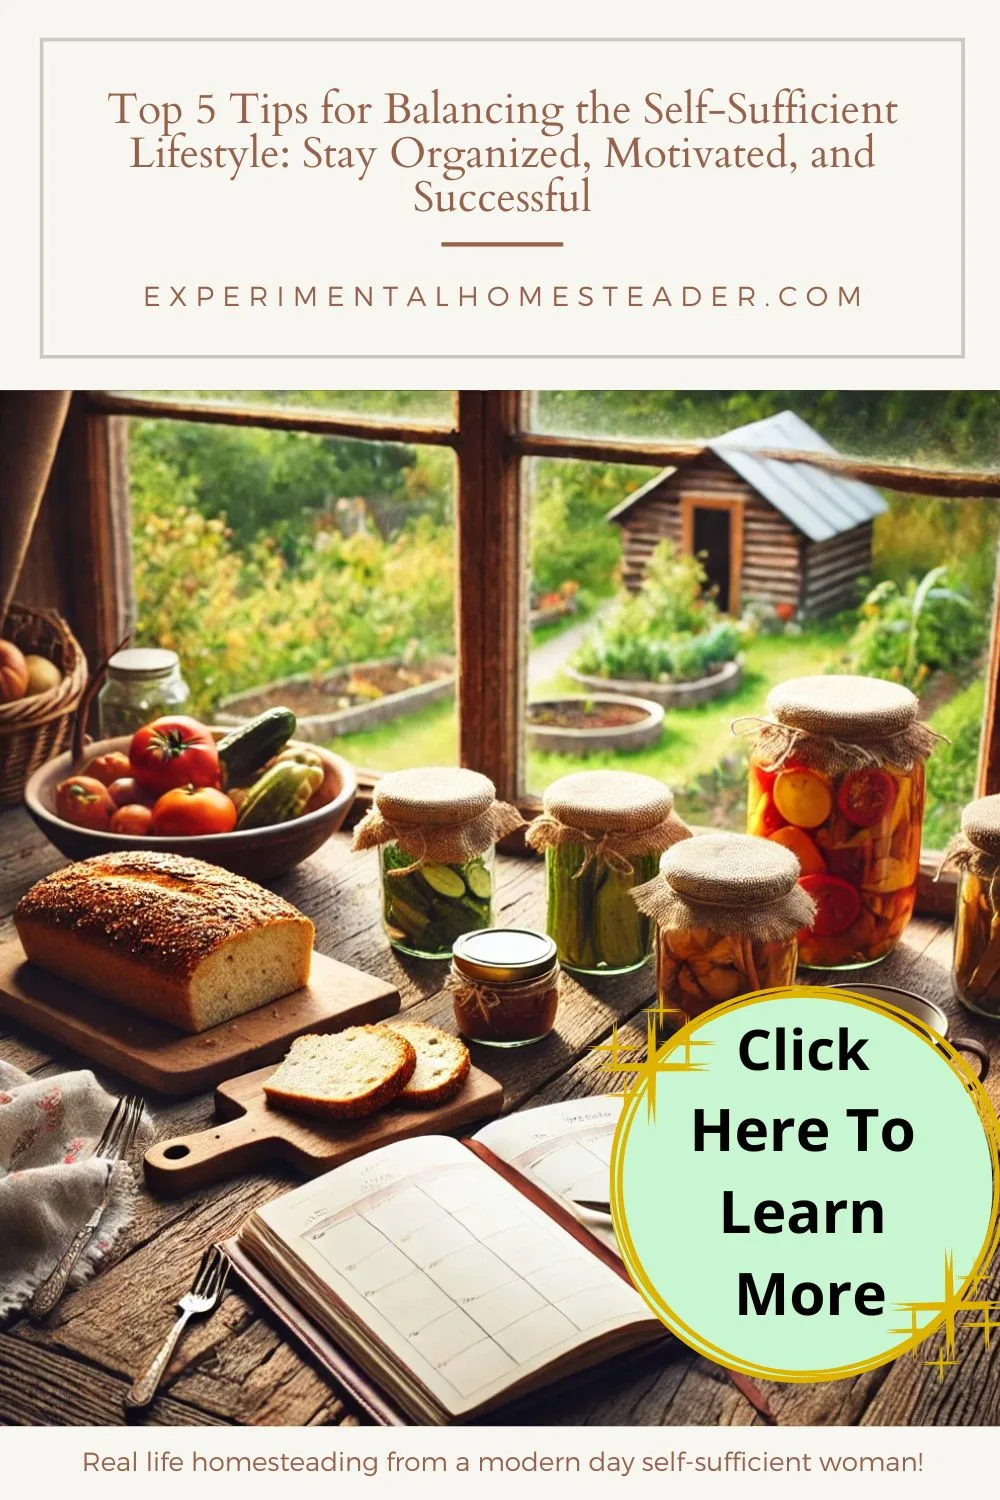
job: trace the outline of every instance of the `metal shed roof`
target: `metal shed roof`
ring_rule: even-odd
[[[887,502],[871,485],[824,472],[810,465],[756,457],[754,449],[779,448],[834,453],[833,447],[792,411],[786,411],[736,429],[710,441],[706,446],[812,541],[823,541],[843,533],[887,511]],[[618,519],[677,469],[669,467],[611,511],[607,519]]]

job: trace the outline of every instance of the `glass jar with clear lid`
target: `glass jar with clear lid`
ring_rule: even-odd
[[[182,676],[177,652],[156,648],[130,648],[118,652],[109,660],[106,678],[98,696],[98,722],[101,739],[130,735],[152,720],[165,714],[186,711],[191,691]]]
[[[492,927],[494,914],[495,842],[523,822],[515,809],[496,800],[494,785],[487,777],[467,769],[423,768],[387,774],[376,783],[371,810],[355,830],[354,849],[378,848],[383,927],[394,949],[413,957],[440,960],[451,958],[453,945],[463,934]]]

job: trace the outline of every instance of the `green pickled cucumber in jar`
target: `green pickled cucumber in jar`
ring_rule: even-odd
[[[672,792],[655,778],[628,772],[599,771],[578,773],[560,779],[545,792],[543,812],[527,829],[527,842],[546,856],[547,931],[556,943],[561,965],[582,974],[626,973],[648,962],[653,950],[653,925],[636,907],[630,892],[656,875],[660,854],[677,840],[691,836],[685,824],[674,814]]]
[[[492,926],[493,848],[462,864],[427,861],[412,869],[413,860],[395,842],[381,848],[382,898],[384,927],[394,947],[411,955],[438,959],[449,957],[455,940],[469,932]]]

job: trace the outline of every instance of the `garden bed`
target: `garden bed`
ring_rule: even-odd
[[[318,741],[368,730],[414,712],[433,702],[455,696],[455,663],[450,657],[439,657],[415,665],[400,658],[353,664],[319,679],[309,674],[296,674],[224,699],[215,717],[220,726],[235,726],[272,707],[285,705],[298,716],[297,738]]]
[[[571,755],[584,755],[596,751],[641,749],[656,744],[662,733],[665,712],[660,704],[640,698],[601,694],[587,697],[567,697],[545,700],[529,704],[526,711],[526,730],[529,748]]]
[[[584,674],[568,666],[567,676],[584,687],[591,688],[603,694],[618,694],[649,701],[665,707],[683,708],[705,703],[734,693],[740,686],[742,674],[741,664],[737,661],[729,661],[704,677],[689,681],[660,682],[610,679]]]

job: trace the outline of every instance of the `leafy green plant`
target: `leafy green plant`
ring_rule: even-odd
[[[974,662],[984,646],[986,625],[985,613],[977,609],[966,593],[947,585],[948,568],[942,564],[928,571],[921,579],[910,579],[902,588],[892,579],[884,579],[868,592],[858,611],[858,622],[848,647],[849,666],[857,673],[895,680],[917,691],[933,670],[959,667]]]
[[[623,594],[609,615],[577,650],[571,664],[584,674],[610,678],[655,681],[691,681],[736,657],[746,635],[743,626],[720,615],[713,598],[705,592],[707,578],[698,558],[679,554],[672,541],[661,542],[652,556],[643,585],[635,594]]]

